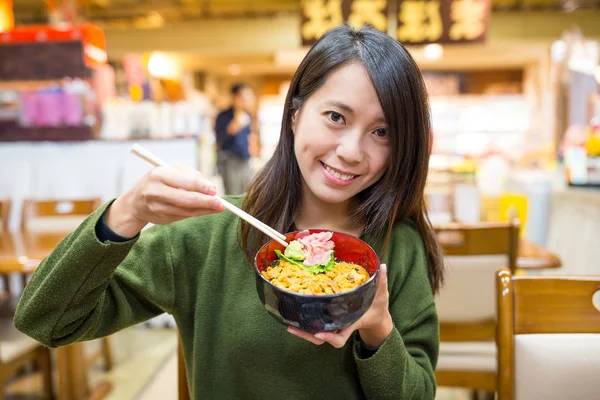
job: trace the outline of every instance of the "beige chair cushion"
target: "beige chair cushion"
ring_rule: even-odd
[[[26,230],[30,232],[42,233],[61,232],[70,232],[74,230],[82,223],[86,216],[72,215],[66,216],[47,216],[31,218],[27,223]]]
[[[484,342],[440,342],[440,350],[437,367],[437,370],[452,371],[491,372],[496,372],[497,366],[497,354],[495,341],[486,341]]]
[[[515,400],[588,400],[600,398],[600,334],[524,334],[515,336]]]
[[[12,318],[4,318],[0,320],[0,362],[9,362],[24,354],[33,350],[40,345],[38,342],[17,330],[14,326]]]
[[[436,304],[439,320],[443,322],[474,322],[495,319],[496,315],[496,305],[495,272],[500,268],[509,266],[508,255],[486,255],[484,256],[450,256],[446,257],[448,267],[445,276],[445,283],[436,298]]]

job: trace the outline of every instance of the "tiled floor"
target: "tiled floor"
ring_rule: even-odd
[[[177,337],[175,329],[151,329],[136,327],[132,327],[112,336],[113,353],[115,358],[115,366],[112,371],[105,373],[98,367],[91,370],[93,383],[102,380],[110,380],[113,384],[113,390],[105,400],[156,400],[177,399],[177,359],[176,355]],[[436,400],[468,400],[469,396],[465,391],[452,389],[440,388]],[[13,396],[8,396],[6,400],[14,400],[35,399],[31,397],[25,397],[18,395],[39,383],[34,379],[9,388]],[[95,344],[91,342],[88,347],[92,350]]]
[[[127,400],[176,399],[177,387],[177,366],[176,361],[173,367],[173,380],[166,379],[170,372],[170,359],[176,359],[177,339],[176,331],[172,329],[150,329],[138,327],[133,327],[114,335],[113,344],[113,352],[116,358],[114,368],[108,373],[96,372],[92,378],[93,381],[108,380],[113,383],[113,390],[104,400]],[[156,385],[156,376],[159,372],[161,376],[160,385]],[[144,393],[148,392],[155,393],[149,397]],[[155,389],[160,386],[160,390]]]

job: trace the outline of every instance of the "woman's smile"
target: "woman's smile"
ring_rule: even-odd
[[[320,162],[322,167],[323,173],[325,177],[328,181],[341,186],[347,186],[353,183],[360,175],[351,174],[347,172],[336,169],[328,165],[321,161]]]

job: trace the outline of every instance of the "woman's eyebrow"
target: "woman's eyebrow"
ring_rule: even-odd
[[[342,109],[353,115],[355,114],[354,110],[348,105],[344,103],[337,101],[327,101],[326,100],[325,105],[332,106]]]

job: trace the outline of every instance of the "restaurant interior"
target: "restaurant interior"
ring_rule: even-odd
[[[436,370],[437,400],[490,399],[600,399],[600,75],[600,0],[0,0],[0,392],[1,399],[116,400],[190,399],[185,368],[174,318],[166,313],[102,339],[49,349],[14,328],[13,317],[21,292],[41,261],[94,210],[131,188],[152,166],[129,151],[137,143],[168,163],[179,163],[195,168],[215,184],[220,195],[226,194],[217,166],[216,115],[230,104],[230,85],[245,81],[256,94],[249,145],[251,173],[256,174],[271,157],[279,139],[285,97],[292,77],[311,45],[328,29],[345,22],[358,26],[367,23],[401,41],[422,70],[430,101],[433,137],[425,197],[430,219],[443,250],[447,267],[445,283],[435,299],[440,323],[440,351]]]

